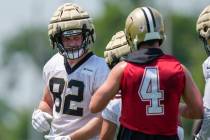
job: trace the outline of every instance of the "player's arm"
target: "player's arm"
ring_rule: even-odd
[[[70,134],[71,140],[86,140],[92,137],[97,135],[97,133],[98,135],[101,129],[102,121],[102,120],[101,116],[97,116],[99,117],[95,117],[92,119],[85,125],[81,128]]]
[[[102,112],[102,116],[103,120],[102,126],[100,134],[100,139],[103,140],[114,140],[116,133],[117,128],[119,125],[119,119],[121,112],[121,99],[117,98],[116,98],[109,102],[109,103],[106,107]]]
[[[104,119],[103,118],[102,128],[101,129],[100,136],[100,140],[114,140],[116,132],[117,126],[116,124],[108,120]]]
[[[197,119],[202,118],[203,114],[203,103],[200,91],[199,90],[194,82],[190,73],[187,69],[187,68],[183,66],[183,67],[185,74],[185,90],[183,94],[182,95],[183,101],[184,99],[185,104],[181,103],[180,104],[180,113],[183,117],[193,119]]]
[[[202,119],[198,119],[197,121],[196,119],[193,123],[192,132],[193,136],[193,140],[195,139],[195,137],[199,132],[201,128],[203,121]]]
[[[52,98],[50,94],[49,88],[46,86],[45,85],[43,92],[43,96],[38,107],[38,109],[42,110],[44,112],[48,112],[46,113],[52,114],[53,102]]]
[[[103,119],[99,116],[92,118],[88,123],[79,129],[68,135],[64,136],[57,136],[45,135],[45,139],[50,140],[87,140],[95,136],[99,133],[101,129],[102,120]]]
[[[102,85],[94,94],[91,99],[91,101],[89,107],[89,108],[92,113],[96,113],[102,111],[106,106],[111,99],[118,93],[120,85],[121,76],[123,73],[124,69],[127,64],[127,63],[123,61],[119,63],[111,70],[111,72],[109,74],[107,79]]]

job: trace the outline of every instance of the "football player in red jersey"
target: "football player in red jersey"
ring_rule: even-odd
[[[202,118],[203,112],[203,104],[201,95],[188,70],[173,56],[164,54],[160,47],[165,37],[163,20],[160,14],[156,9],[149,7],[140,7],[131,12],[127,18],[125,28],[126,37],[132,51],[128,56],[124,57],[124,61],[117,64],[111,71],[106,81],[95,93],[91,99],[91,102],[89,106],[90,110],[95,113],[100,111],[105,108],[109,101],[121,90],[122,102],[122,110],[120,120],[120,129],[118,135],[118,140],[151,140],[155,139],[164,140],[178,140],[177,132],[178,120],[178,112],[184,117],[193,119]],[[179,105],[181,96],[186,104]]]
[[[100,139],[103,140],[114,140],[116,136],[116,133],[120,125],[119,119],[121,114],[121,107],[122,103],[121,101],[121,97],[120,93],[118,94],[117,94],[113,100],[111,100],[104,110],[102,112],[102,116],[103,120],[102,127],[100,134]],[[120,31],[113,35],[111,39],[107,45],[104,52],[104,56],[106,61],[110,68],[114,67],[117,63],[119,63],[123,56],[128,55],[131,51],[127,41],[126,38],[124,31]],[[180,114],[179,117],[179,121],[177,129],[177,133],[179,138],[179,140],[184,140],[184,130],[182,126],[181,121]]]

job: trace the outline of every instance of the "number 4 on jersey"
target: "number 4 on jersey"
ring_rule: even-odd
[[[156,67],[146,67],[144,71],[144,74],[141,83],[139,87],[138,93],[140,97],[141,101],[146,102],[144,101],[151,103],[148,105],[146,105],[146,115],[163,115],[164,113],[164,105],[162,105],[160,104],[160,100],[164,100],[164,91],[159,89],[160,86],[158,68]]]

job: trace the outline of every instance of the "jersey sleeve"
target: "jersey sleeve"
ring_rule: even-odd
[[[110,121],[118,126],[120,125],[119,120],[121,109],[121,99],[115,99],[111,100],[109,104],[107,106],[103,111],[102,114],[102,118],[106,120]]]
[[[45,86],[47,83],[47,78],[48,80],[47,76],[48,78],[47,74],[47,71],[46,64],[43,68],[43,70],[42,75]]]
[[[47,85],[48,85],[48,81],[50,76],[50,74],[53,69],[52,65],[50,65],[52,64],[48,62],[48,64],[47,62],[43,68],[43,73],[42,77],[43,75],[44,84]]]
[[[177,128],[177,134],[179,138],[179,140],[184,140],[184,131],[183,127],[179,126]]]
[[[101,61],[100,60],[100,65],[98,65],[98,68],[96,72],[95,77],[93,88],[94,91],[96,91],[105,81],[108,75],[110,70],[105,61],[105,60]]]

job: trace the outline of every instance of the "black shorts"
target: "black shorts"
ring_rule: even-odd
[[[179,140],[178,135],[167,136],[163,135],[154,135],[146,134],[144,133],[131,130],[122,126],[121,125],[117,136],[117,140]]]

